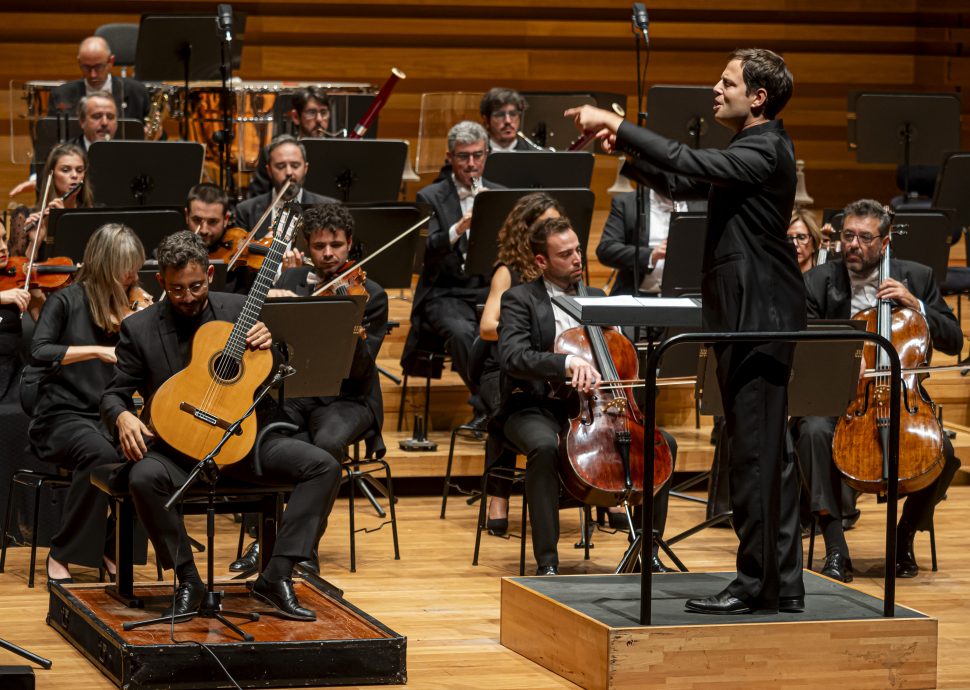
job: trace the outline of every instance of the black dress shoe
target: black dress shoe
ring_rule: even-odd
[[[820,574],[842,582],[848,583],[853,581],[853,577],[851,559],[840,551],[836,550],[828,554]]]
[[[272,606],[283,616],[290,619],[302,621],[312,621],[317,619],[314,612],[301,606],[297,598],[290,578],[284,578],[274,584],[270,582],[261,575],[251,584],[251,592],[253,597]]]
[[[900,522],[897,529],[897,541],[896,574],[896,578],[913,578],[917,576],[919,572],[919,567],[915,559],[914,548],[915,530],[910,529],[905,523]]]
[[[653,554],[651,560],[651,573],[661,573],[674,572],[674,569],[667,567],[659,558],[658,554]]]
[[[717,594],[702,598],[688,599],[685,604],[686,610],[700,613],[720,615],[747,614],[752,612],[751,606],[725,590]]]
[[[195,580],[189,580],[179,584],[177,589],[174,602],[174,608],[167,608],[161,616],[165,617],[171,616],[178,617],[198,612],[205,593],[205,586],[201,581]]]
[[[318,558],[314,557],[297,563],[297,566],[305,571],[309,571],[318,576],[320,575],[320,566]]]
[[[482,440],[487,429],[488,417],[487,415],[476,412],[471,420],[462,425],[459,434],[469,436],[477,440]]]
[[[536,572],[536,576],[555,576],[559,575],[557,566],[547,565],[545,566],[539,566]]]
[[[618,531],[629,531],[629,525],[627,520],[625,511],[615,512],[611,511],[607,511],[606,515],[609,527]]]
[[[242,557],[232,562],[229,566],[229,570],[233,572],[240,572],[247,573],[256,571],[259,554],[259,542],[252,542],[246,550]]]
[[[854,528],[861,516],[861,511],[857,510],[855,512],[841,519],[842,527],[844,532],[848,531]]]
[[[486,526],[489,535],[501,537],[506,535],[508,531],[508,517],[504,518],[487,518]]]
[[[803,612],[805,608],[804,596],[798,596],[796,597],[780,597],[778,607],[779,611],[784,612]]]

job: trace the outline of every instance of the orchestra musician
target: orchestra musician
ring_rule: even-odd
[[[117,77],[110,74],[116,60],[107,41],[99,36],[92,36],[84,39],[80,45],[77,58],[82,78],[59,85],[52,90],[49,101],[49,116],[54,116],[60,113],[70,113],[83,97],[98,93],[107,94],[115,104],[117,113],[123,118],[132,118],[144,121],[150,110],[150,99],[144,84],[134,79]]]
[[[14,402],[18,391],[17,382],[24,363],[22,317],[22,313],[30,309],[32,317],[36,320],[39,316],[39,303],[33,299],[29,290],[19,287],[12,287],[7,289],[0,289],[0,404]],[[7,268],[10,256],[6,226],[0,221],[0,271]]]
[[[283,134],[274,138],[266,150],[268,163],[265,168],[272,182],[272,190],[246,200],[238,204],[235,213],[235,218],[238,225],[247,231],[251,231],[264,212],[272,202],[274,194],[282,188],[288,179],[291,183],[286,199],[302,204],[313,205],[328,203],[337,203],[335,199],[314,193],[302,187],[309,166],[306,157],[305,147],[292,135]],[[257,231],[254,238],[258,240],[264,236],[275,218],[275,211]]]
[[[727,149],[694,149],[632,124],[612,112],[586,106],[566,111],[583,132],[596,132],[607,151],[620,150],[630,157],[623,174],[662,191],[669,198],[708,197],[708,223],[703,262],[703,327],[705,331],[801,331],[806,325],[805,290],[792,248],[785,235],[794,202],[796,175],[793,145],[778,116],[792,93],[792,76],[781,57],[765,49],[736,49],[713,89],[715,119],[736,133]],[[700,613],[723,614],[805,610],[797,511],[798,483],[792,457],[786,452],[787,388],[794,346],[774,343],[715,344],[717,371],[725,414],[733,523],[740,541],[735,579],[719,594],[687,600],[686,609]]]
[[[823,236],[817,220],[812,212],[796,207],[793,211],[787,232],[787,236],[794,246],[799,267],[803,274],[812,269],[817,263],[819,251],[823,245]]]
[[[33,241],[34,237],[39,237],[39,241],[43,243],[46,237],[48,215],[52,208],[70,209],[75,208],[89,208],[93,206],[93,192],[90,185],[86,183],[80,187],[76,186],[85,181],[88,164],[87,154],[82,147],[74,143],[62,143],[54,147],[49,154],[43,170],[41,178],[45,183],[50,175],[52,182],[47,206],[42,213],[39,209],[27,217],[24,225],[33,225],[34,229],[28,231],[29,241]],[[41,250],[45,245],[41,244],[38,248],[38,255],[43,259],[44,254]],[[27,252],[31,251],[28,244]]]
[[[137,283],[137,272],[146,258],[142,244],[131,229],[118,223],[101,226],[86,244],[82,266],[73,284],[51,294],[42,309],[30,346],[30,363],[39,377],[32,409],[25,410],[31,415],[28,440],[36,457],[72,471],[71,484],[66,497],[61,523],[52,539],[46,571],[50,582],[72,582],[68,563],[95,568],[106,566],[113,573],[113,545],[108,518],[109,498],[89,482],[92,471],[100,465],[120,462],[115,443],[102,424],[99,411],[101,398],[111,375],[122,321],[131,313],[128,290]]]
[[[330,122],[333,109],[330,98],[323,89],[313,86],[298,90],[292,97],[292,108],[289,113],[289,118],[298,139],[321,138],[329,135]],[[268,155],[265,148],[261,148],[259,157],[249,183],[246,197],[251,198],[265,193],[271,190],[272,182],[268,174]]]
[[[186,199],[185,214],[187,229],[199,235],[202,239],[210,253],[219,246],[229,225],[230,216],[229,211],[229,198],[225,190],[211,183],[200,183],[195,185],[190,189]]]
[[[899,305],[920,312],[926,318],[934,349],[949,354],[960,354],[963,336],[959,323],[940,293],[931,268],[915,262],[890,258],[890,277],[880,285],[878,281],[880,259],[889,243],[890,216],[879,202],[867,198],[850,203],[844,209],[842,240],[843,256],[805,273],[809,317],[845,320],[855,313],[876,306],[878,299],[891,299]],[[837,418],[812,416],[793,420],[797,453],[809,483],[811,511],[817,515],[826,546],[826,557],[821,573],[847,583],[853,579],[851,560],[845,539],[842,520],[854,514],[853,495],[845,490],[841,475],[832,460],[832,447]],[[896,575],[903,578],[915,577],[919,571],[913,548],[915,531],[931,527],[936,503],[942,499],[960,463],[948,437],[943,434],[944,467],[937,479],[927,487],[907,495],[897,527],[897,552]]]
[[[610,295],[633,295],[633,273],[635,257],[635,243],[637,223],[637,207],[636,192],[625,192],[614,196],[609,214],[596,250],[597,257],[604,265],[616,270],[617,274]],[[645,223],[640,235],[639,271],[641,292],[651,294],[660,292],[671,216],[672,212],[705,211],[706,203],[699,201],[673,201],[655,189],[650,189],[647,198],[648,208],[645,214]]]
[[[81,98],[77,106],[77,116],[82,132],[73,142],[87,151],[95,141],[106,141],[115,138],[118,126],[117,107],[112,99],[100,93],[96,93]]]
[[[383,457],[386,451],[381,433],[383,422],[383,402],[376,362],[385,335],[388,316],[388,300],[384,289],[372,279],[366,279],[363,287],[366,291],[367,301],[361,325],[366,338],[358,340],[349,375],[342,381],[340,394],[334,396],[310,398],[291,398],[286,400],[285,412],[293,422],[309,433],[312,442],[336,458],[343,458],[349,446],[366,435],[366,448],[369,456]],[[284,259],[284,270],[274,289],[269,292],[269,297],[306,297],[338,275],[354,253],[354,218],[344,206],[335,203],[315,206],[304,212],[302,230],[307,243],[308,257],[313,266],[306,266],[301,252],[292,249]],[[231,570],[245,572],[255,568],[258,545],[254,542],[242,557],[230,566]],[[315,547],[309,561],[299,565],[319,573],[318,551]],[[317,541],[322,538],[325,527],[324,523],[320,528]]]
[[[471,393],[470,403],[474,412],[470,426],[480,431],[484,430],[488,412],[478,393],[478,382],[470,377],[468,368],[472,345],[478,332],[477,305],[484,302],[488,291],[484,276],[468,276],[464,270],[475,192],[472,187],[499,189],[503,187],[483,179],[482,175],[488,153],[488,134],[479,124],[463,120],[449,130],[447,159],[454,169],[451,175],[420,190],[416,200],[429,204],[435,212],[430,222],[421,275],[415,291],[411,315],[411,326],[402,356],[404,366],[416,355],[419,333],[426,328],[442,338],[456,370]]]
[[[193,335],[204,324],[214,320],[235,321],[246,299],[239,295],[208,291],[213,272],[203,239],[187,230],[167,236],[158,246],[159,281],[166,296],[123,322],[113,375],[101,402],[101,411],[108,429],[116,430],[122,451],[130,463],[129,485],[136,511],[146,528],[162,567],[175,569],[179,585],[173,613],[178,615],[198,610],[205,588],[197,569],[181,517],[177,512],[165,510],[164,503],[186,478],[190,468],[200,459],[185,457],[155,437],[143,420],[136,416],[132,398],[136,391],[147,401],[164,382],[187,365]],[[261,445],[262,478],[254,475],[250,457],[221,468],[222,474],[258,484],[266,481],[294,486],[281,522],[275,549],[252,588],[253,595],[288,618],[302,621],[315,619],[315,613],[299,604],[290,577],[295,564],[310,557],[317,531],[332,508],[340,478],[340,464],[325,451],[310,444],[280,435],[270,435]],[[273,340],[266,326],[258,321],[246,335],[246,346],[252,349],[269,349]],[[275,406],[267,397],[256,412],[264,422]]]

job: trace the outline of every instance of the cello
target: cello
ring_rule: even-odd
[[[885,352],[866,342],[863,352],[866,368],[876,370],[876,376],[860,376],[855,399],[837,422],[833,440],[833,460],[851,487],[866,493],[883,493],[887,491],[890,387],[888,358]],[[927,486],[938,477],[943,467],[943,431],[934,405],[919,385],[916,373],[902,375],[900,402],[899,461],[899,494],[911,493]],[[891,342],[897,351],[902,369],[909,370],[927,365],[931,352],[931,339],[926,318],[916,310],[893,306],[891,300],[881,298],[876,306],[854,314],[853,319],[866,321],[868,331],[877,333]],[[880,263],[878,280],[880,285],[890,276],[890,242],[886,247]]]
[[[630,386],[610,386],[584,393],[579,390],[577,413],[571,416],[569,430],[561,439],[562,445],[560,475],[567,490],[574,498],[591,505],[609,507],[623,504],[636,505],[642,501],[644,465],[643,459],[644,421]],[[605,381],[632,380],[638,378],[639,363],[635,347],[620,331],[596,326],[578,326],[560,333],[554,345],[554,352],[581,357],[593,363]],[[656,426],[653,431],[654,455],[653,494],[657,492],[670,476],[672,469],[671,451]],[[579,280],[578,297],[589,296],[585,285]]]

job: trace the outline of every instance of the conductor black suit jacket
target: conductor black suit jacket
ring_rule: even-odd
[[[624,167],[624,174],[655,189],[672,199],[708,198],[708,221],[702,266],[703,328],[710,331],[795,331],[806,326],[805,289],[793,246],[786,236],[792,210],[796,181],[793,144],[779,119],[745,129],[735,135],[727,149],[693,149],[625,121],[617,131],[616,146],[633,158]]]
[[[637,224],[637,215],[636,192],[625,192],[614,196],[611,204],[611,208],[599,243],[596,249],[597,258],[606,266],[618,270],[611,292],[612,295],[625,295],[633,294],[634,281],[633,274],[636,253],[634,240]],[[647,196],[644,228],[640,240],[639,269],[641,278],[653,270],[648,266],[652,250],[649,246],[650,234],[650,221],[649,196]],[[706,203],[702,201],[689,201],[687,211],[700,212],[706,211]]]
[[[235,213],[236,224],[248,231],[252,230],[255,225],[272,201],[274,190],[265,193],[241,202],[236,206]],[[301,203],[314,205],[328,203],[339,203],[336,199],[317,194],[305,189],[303,191]],[[267,218],[255,235],[253,239],[259,239],[263,237],[271,226],[271,219]]]
[[[146,87],[140,82],[136,80],[112,75],[111,83],[112,87],[112,94],[117,110],[117,119],[136,119],[144,121],[150,112],[151,102]],[[65,112],[74,117],[77,104],[87,91],[83,79],[67,82],[53,89],[49,101],[48,116],[55,116],[60,112]]]
[[[911,261],[890,259],[890,277],[904,284],[911,293],[923,303],[930,333],[934,348],[950,355],[960,354],[962,348],[963,334],[959,323],[940,293],[930,267]],[[846,265],[841,258],[813,268],[804,275],[807,292],[807,309],[810,318],[847,319],[851,317],[851,284]]]

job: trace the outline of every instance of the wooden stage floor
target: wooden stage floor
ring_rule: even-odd
[[[398,507],[402,560],[393,561],[390,528],[358,536],[358,573],[350,574],[346,499],[339,499],[321,548],[324,576],[345,591],[346,599],[408,638],[408,688],[497,688],[510,689],[566,688],[577,687],[499,645],[500,577],[518,574],[518,541],[484,536],[480,567],[470,566],[477,509],[456,496],[449,501],[448,520],[438,520],[440,497],[404,497]],[[970,688],[970,602],[970,562],[966,525],[970,523],[970,485],[954,486],[936,514],[940,572],[929,572],[929,539],[924,533],[917,538],[917,556],[924,569],[917,579],[897,581],[897,602],[939,618],[939,688]],[[6,573],[0,574],[0,637],[54,660],[52,670],[35,669],[38,688],[83,690],[115,687],[44,622],[49,600],[41,573],[35,590],[26,589],[27,549],[18,548],[9,550]],[[881,595],[883,511],[870,496],[861,500],[863,515],[857,527],[847,534],[856,569],[855,586],[875,596]],[[571,546],[578,536],[578,510],[562,512],[561,571],[566,574],[610,572],[626,546],[623,536],[597,532],[589,563]],[[692,570],[731,570],[736,542],[731,530],[710,529],[677,544],[677,553]],[[217,517],[216,560],[220,577],[233,556],[238,532],[228,517]],[[668,533],[678,532],[702,519],[702,508],[672,499]],[[357,502],[359,526],[376,527],[380,522],[362,501]],[[0,649],[0,666],[27,663]],[[190,531],[202,538],[203,518],[191,518]],[[96,572],[77,568],[78,581],[94,581]],[[142,579],[153,577],[154,564],[138,570]],[[527,561],[527,574],[535,572],[531,556]],[[518,514],[518,499],[514,499],[513,521]],[[41,550],[37,559],[41,564],[47,551]],[[205,558],[197,556],[201,568]]]

